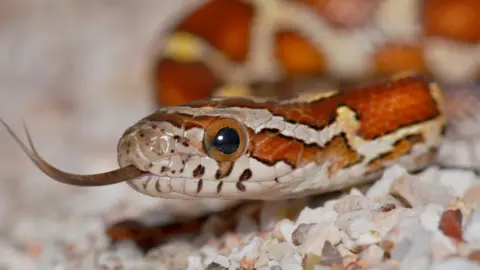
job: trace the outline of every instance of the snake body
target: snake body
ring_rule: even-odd
[[[370,181],[380,177],[385,168],[398,163],[411,171],[420,169],[431,163],[442,140],[445,129],[444,102],[442,93],[436,84],[417,74],[397,76],[389,80],[344,92],[337,91],[303,94],[294,99],[276,100],[237,98],[212,98],[169,107],[165,107],[142,119],[126,130],[118,142],[118,161],[120,169],[102,174],[81,176],[67,173],[55,168],[40,157],[29,138],[31,149],[27,148],[7,125],[8,130],[38,167],[52,178],[64,183],[87,186],[112,184],[125,181],[136,190],[150,196],[181,199],[216,198],[272,200],[282,198],[292,198],[338,190]]]
[[[140,121],[126,131],[119,143],[118,158],[120,166],[132,165],[150,173],[128,182],[134,189],[148,195],[161,197],[186,199],[204,197],[247,199],[266,199],[289,198],[338,190],[378,178],[385,168],[393,164],[401,164],[409,170],[418,170],[431,162],[442,140],[445,123],[442,94],[436,85],[418,76],[406,76],[346,92],[329,92],[318,94],[305,94],[294,99],[279,101],[271,101],[240,98],[214,98],[161,109]]]

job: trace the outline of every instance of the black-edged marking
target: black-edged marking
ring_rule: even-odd
[[[203,176],[205,172],[205,167],[203,165],[199,164],[193,171],[192,174],[193,178],[199,178]]]
[[[236,182],[236,187],[239,191],[244,192],[246,191],[246,186],[241,182]]]
[[[244,170],[240,176],[239,179],[240,182],[249,180],[252,176],[252,171],[248,168]]]
[[[199,181],[197,183],[197,194],[200,193],[201,189],[202,191],[203,183],[203,179],[199,179]]]
[[[223,181],[220,181],[217,186],[217,195],[218,193],[219,195],[222,190],[223,185]]]

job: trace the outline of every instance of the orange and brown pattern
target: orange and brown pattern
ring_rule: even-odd
[[[273,115],[280,116],[286,121],[292,123],[306,125],[317,130],[321,130],[336,120],[337,109],[342,106],[346,106],[355,112],[357,119],[361,121],[361,126],[358,135],[367,140],[371,140],[394,131],[402,127],[430,120],[440,115],[436,102],[431,95],[428,81],[420,76],[410,76],[396,80],[390,80],[365,87],[342,92],[329,97],[325,97],[309,102],[279,104],[275,102],[255,102],[249,99],[233,98],[222,101],[202,100],[184,104],[189,107],[197,107],[210,106],[220,108],[234,107],[269,110]]]
[[[284,121],[298,125],[304,125],[319,132],[336,122],[339,108],[347,108],[352,111],[359,124],[357,130],[342,130],[350,135],[355,135],[367,141],[392,133],[402,128],[429,121],[439,117],[441,113],[435,99],[432,95],[430,82],[421,76],[411,75],[366,86],[330,95],[322,96],[309,102],[303,101],[291,102],[256,101],[244,98],[236,98],[209,100],[198,100],[178,107],[188,109],[184,112],[174,110],[168,113],[159,111],[145,118],[152,121],[166,121],[175,126],[186,130],[196,127],[205,129],[215,121],[223,117],[205,114],[201,115],[188,114],[188,110],[208,106],[215,109],[236,108],[238,112],[245,110],[256,109],[265,110],[276,116],[282,117]],[[346,133],[339,133],[323,146],[316,143],[309,143],[293,136],[285,136],[279,129],[265,128],[254,132],[253,127],[245,126],[249,137],[248,141],[247,152],[251,157],[271,166],[282,160],[293,168],[300,167],[313,161],[321,163],[328,161],[333,163],[331,173],[359,162],[364,158],[350,147]],[[394,149],[390,152],[382,155],[370,163],[372,170],[380,169],[384,162],[392,160],[408,153],[414,144],[423,142],[423,137],[420,135],[403,138],[393,145]],[[232,164],[224,164],[221,175],[231,170]]]
[[[207,0],[205,4],[180,17],[169,29],[166,41],[182,33],[188,33],[198,41],[205,42],[214,51],[225,58],[228,63],[217,63],[211,52],[206,52],[197,59],[183,60],[174,59],[177,52],[159,53],[154,73],[156,104],[171,106],[209,97],[218,93],[233,95],[261,95],[260,90],[266,87],[279,90],[278,85],[290,81],[318,80],[334,86],[347,83],[352,84],[368,79],[387,77],[399,72],[418,72],[449,83],[461,83],[480,79],[480,61],[473,60],[480,57],[475,52],[480,44],[480,3],[476,0],[428,0],[413,2],[409,1],[347,0],[276,0],[274,6],[271,1]],[[247,88],[253,91],[234,91],[232,85]],[[281,18],[280,14],[295,14],[298,18]],[[261,9],[281,9],[281,12],[260,12]],[[260,54],[267,57],[261,61],[251,61]],[[363,47],[353,47],[356,42],[363,43]],[[391,27],[396,24],[401,21],[402,27]],[[305,9],[315,16],[306,16]],[[311,28],[321,25],[317,32]],[[465,64],[466,59],[472,58],[471,63]],[[352,74],[352,65],[358,65]],[[395,9],[402,9],[402,13],[396,13]],[[257,76],[258,70],[262,70],[262,75]],[[219,70],[229,73],[223,75]]]
[[[412,149],[416,144],[423,143],[425,140],[422,134],[415,134],[413,135],[409,135],[399,140],[393,144],[393,150],[384,153],[380,155],[376,158],[370,161],[368,165],[368,171],[372,172],[377,171],[384,169],[385,163],[396,160],[400,157],[411,153]]]

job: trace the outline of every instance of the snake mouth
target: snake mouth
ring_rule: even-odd
[[[1,122],[16,142],[35,165],[44,173],[56,181],[66,184],[78,186],[103,186],[115,184],[135,179],[147,174],[148,172],[143,171],[132,165],[127,166],[114,170],[102,173],[85,175],[68,173],[53,166],[42,158],[35,148],[31,137],[25,124],[23,124],[24,128],[30,148],[26,144],[22,142],[12,129],[4,121],[0,119]]]

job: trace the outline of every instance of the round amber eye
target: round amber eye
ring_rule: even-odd
[[[206,129],[204,139],[204,147],[208,155],[212,158],[218,161],[232,161],[238,158],[245,152],[248,136],[245,127],[236,120],[229,118],[224,118],[217,120],[211,124]]]

